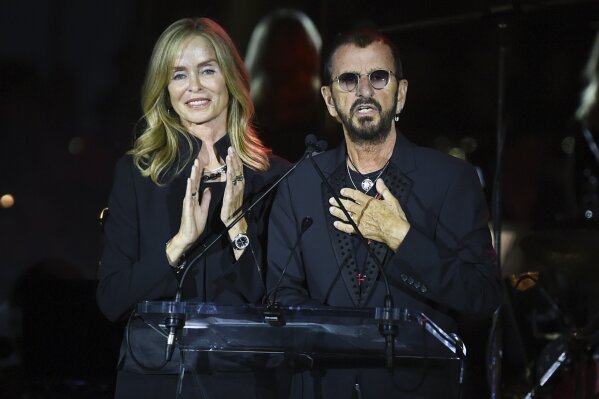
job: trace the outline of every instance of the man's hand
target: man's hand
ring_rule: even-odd
[[[411,227],[399,202],[391,193],[382,179],[378,179],[376,183],[377,197],[372,197],[354,189],[343,188],[340,193],[345,199],[341,199],[342,203],[349,212],[351,217],[361,233],[365,238],[384,243],[396,252]],[[334,198],[330,198],[328,202],[332,205],[328,211],[340,221],[334,221],[334,227],[343,232],[354,235],[354,229],[347,219]]]

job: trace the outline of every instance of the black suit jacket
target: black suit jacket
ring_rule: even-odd
[[[178,278],[166,259],[165,243],[178,232],[187,178],[190,174],[191,163],[180,173],[167,178],[168,183],[159,187],[147,177],[143,177],[128,155],[117,161],[113,187],[109,200],[110,214],[105,224],[105,244],[100,265],[97,299],[101,311],[111,320],[116,320],[129,312],[139,301],[172,298],[176,292]],[[258,302],[264,293],[264,284],[258,269],[262,262],[262,253],[266,238],[266,222],[272,198],[266,198],[247,218],[251,245],[236,263],[227,234],[215,245],[187,277],[190,284],[184,286],[184,297],[225,304],[234,304]],[[272,156],[270,170],[258,173],[244,166],[246,206],[282,172],[287,163],[280,158]],[[224,227],[219,217],[224,184],[220,184],[220,189],[214,186],[207,229],[198,240],[205,242],[211,241]],[[230,141],[227,135],[216,144],[217,151],[224,160]],[[201,143],[194,140],[193,157],[197,156]]]
[[[447,331],[456,332],[453,311],[486,318],[498,307],[500,298],[500,284],[494,269],[495,256],[488,226],[488,212],[479,180],[474,168],[465,162],[433,150],[416,146],[398,133],[396,144],[388,167],[382,177],[394,196],[398,198],[412,227],[396,253],[381,243],[373,243],[372,248],[385,267],[396,306],[424,312],[434,321]],[[277,300],[287,305],[365,306],[370,307],[382,306],[385,289],[376,266],[370,258],[363,270],[354,257],[356,245],[355,238],[333,228],[333,217],[328,213],[330,193],[311,164],[306,162],[295,170],[279,189],[272,208],[269,227],[269,289],[277,291]],[[343,187],[352,187],[347,179],[345,145],[314,157],[316,161],[337,192]],[[307,216],[313,217],[313,225],[302,235],[297,249],[288,264],[280,285],[275,288],[299,234],[302,219]],[[357,285],[356,276],[360,271],[367,276],[361,288]]]

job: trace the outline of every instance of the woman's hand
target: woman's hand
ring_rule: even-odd
[[[202,233],[206,225],[211,194],[210,189],[206,188],[203,192],[200,199],[199,189],[203,168],[197,158],[193,164],[190,177],[187,180],[186,192],[183,201],[181,221],[179,231],[168,243],[166,249],[167,257],[171,266],[176,266],[179,259],[187,249],[189,249]]]
[[[229,147],[226,159],[227,169],[227,179],[223,199],[223,203],[220,215],[222,221],[227,227],[243,210],[243,200],[245,181],[243,173],[243,165],[236,151],[231,147]],[[247,233],[247,223],[244,217],[229,230],[229,237],[232,241],[238,233]],[[234,250],[236,259],[240,257],[244,250]]]

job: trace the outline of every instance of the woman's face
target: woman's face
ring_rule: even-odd
[[[195,125],[202,125],[206,127],[210,127],[219,133],[227,131],[227,108],[229,95],[222,72],[216,59],[215,51],[211,45],[205,38],[198,36],[193,36],[183,42],[172,71],[168,88],[172,107],[179,116],[183,126],[190,128]]]

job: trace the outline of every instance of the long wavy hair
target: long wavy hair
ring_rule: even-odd
[[[266,170],[269,166],[268,154],[270,150],[263,145],[252,124],[254,108],[249,92],[249,77],[244,64],[232,40],[220,25],[207,18],[186,19],[175,21],[162,33],[154,47],[147,71],[142,91],[142,110],[146,125],[145,129],[135,140],[133,148],[129,152],[143,176],[150,177],[155,184],[162,185],[165,175],[172,167],[176,167],[175,173],[179,174],[191,160],[193,153],[193,143],[191,137],[172,108],[167,87],[170,81],[173,68],[183,43],[193,35],[202,37],[212,45],[229,94],[229,100],[227,108],[227,131],[232,145],[245,165],[254,170]],[[189,145],[189,151],[182,151],[182,145]],[[183,160],[178,158],[184,153],[188,154]]]

